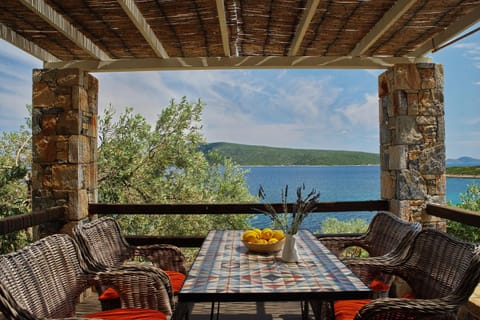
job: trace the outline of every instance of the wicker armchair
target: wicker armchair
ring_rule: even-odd
[[[380,272],[398,276],[405,280],[412,288],[413,298],[387,298],[377,299],[363,306],[355,316],[355,320],[366,319],[381,319],[385,320],[394,319],[456,319],[456,315],[460,307],[467,302],[479,281],[480,277],[480,248],[476,245],[458,240],[443,232],[432,230],[424,230],[417,235],[404,256],[396,260],[392,259],[366,265],[352,260],[346,264],[367,284],[375,274]]]
[[[7,319],[17,320],[66,318],[75,316],[75,307],[81,293],[93,285],[107,285],[117,289],[120,295],[123,308],[135,308],[138,312],[140,307],[162,311],[169,318],[172,314],[168,292],[164,285],[165,281],[161,273],[144,272],[135,269],[109,272],[92,272],[88,270],[76,243],[70,236],[62,234],[55,234],[41,239],[16,252],[0,256],[0,310]]]
[[[104,217],[85,223],[77,225],[74,229],[74,237],[79,245],[83,255],[88,264],[88,267],[96,271],[123,270],[132,266],[135,268],[147,271],[152,269],[165,275],[169,284],[167,287],[169,291],[171,305],[177,317],[181,317],[183,313],[190,312],[188,308],[178,306],[177,294],[180,290],[186,276],[185,257],[179,248],[175,246],[166,244],[161,244],[142,246],[133,246],[128,243],[122,234],[121,228],[117,221],[110,217]],[[111,288],[107,286],[97,286],[96,288],[100,295],[99,298],[102,306],[102,310],[106,310],[116,308],[119,303],[115,289],[111,295],[106,292],[112,292]],[[131,259],[137,257],[141,257],[150,261],[153,265],[142,263],[132,263]]]
[[[355,246],[360,247],[367,251],[370,257],[389,255],[396,256],[399,252],[403,252],[403,246],[408,245],[413,238],[421,229],[421,225],[417,222],[408,222],[399,218],[392,213],[384,211],[379,211],[373,218],[368,229],[363,235],[351,237],[352,236],[341,236],[323,237],[319,239],[325,246],[337,256],[341,257],[343,251],[348,247]]]
[[[106,270],[121,266],[128,260],[135,257],[142,257],[147,259],[152,262],[154,266],[158,267],[164,270],[170,270],[186,274],[185,257],[179,248],[172,245],[162,244],[142,246],[133,246],[128,244],[122,233],[121,228],[117,221],[110,217],[104,217],[85,223],[77,225],[74,229],[74,236],[79,244],[83,254],[94,270]]]

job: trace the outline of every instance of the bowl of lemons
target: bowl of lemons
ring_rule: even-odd
[[[242,236],[242,241],[249,251],[253,252],[262,253],[276,253],[282,249],[285,241],[285,236],[283,230],[273,230],[270,228],[259,229],[258,228],[245,231]]]

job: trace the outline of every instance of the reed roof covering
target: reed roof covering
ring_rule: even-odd
[[[0,5],[0,37],[46,62],[44,67],[77,67],[92,71],[150,70],[220,68],[383,68],[399,63],[428,61],[425,56],[480,20],[480,0],[174,0],[1,0]]]

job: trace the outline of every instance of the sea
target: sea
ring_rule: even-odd
[[[246,172],[245,176],[249,191],[256,196],[261,185],[264,189],[266,197],[265,202],[281,202],[283,190],[288,186],[287,202],[294,202],[296,198],[296,188],[305,185],[304,196],[313,189],[320,193],[320,201],[328,202],[345,201],[380,200],[380,165],[367,165],[365,166],[241,166]],[[329,217],[334,217],[340,220],[348,220],[358,218],[370,221],[375,212],[334,212],[330,213],[320,213],[310,214],[301,226],[314,232],[321,232],[321,225],[323,220]],[[469,185],[474,184],[480,185],[480,179],[462,178],[448,178],[446,184],[446,200],[454,205],[460,202],[460,195],[466,193]],[[270,218],[263,214],[255,214],[249,221],[252,226],[262,228],[271,225]]]

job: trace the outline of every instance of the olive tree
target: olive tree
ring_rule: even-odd
[[[31,132],[28,119],[27,124],[21,126],[19,130],[14,132],[3,132],[0,139],[0,219],[10,216],[27,213],[31,211],[31,204],[29,190],[30,181],[29,170],[31,166]],[[10,233],[6,235],[0,236],[0,253],[4,253],[12,251],[24,246],[27,242],[31,241],[32,234],[29,230]]]
[[[190,102],[183,98],[178,102],[172,101],[160,113],[154,125],[150,125],[144,117],[134,112],[132,108],[128,108],[116,118],[115,110],[110,106],[105,112],[99,123],[98,187],[99,193],[99,202],[108,203],[223,203],[253,201],[253,196],[249,193],[244,177],[245,171],[227,159],[211,155],[207,156],[200,150],[200,146],[205,143],[202,133],[201,116],[203,105],[202,101]],[[212,228],[246,228],[247,215],[190,215],[186,216],[172,215],[123,215],[117,217],[126,231],[133,234],[156,235],[186,235],[203,234]]]

